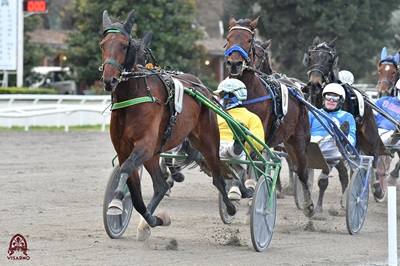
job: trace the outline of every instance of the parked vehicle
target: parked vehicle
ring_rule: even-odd
[[[58,94],[69,94],[73,95],[77,94],[77,85],[75,81],[70,78],[71,72],[69,68],[67,67],[64,68],[55,66],[50,67],[40,66],[39,67],[35,67],[31,69],[32,74],[27,80],[30,88],[53,88],[57,90]]]

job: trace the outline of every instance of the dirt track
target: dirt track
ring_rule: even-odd
[[[325,220],[309,220],[295,206],[292,195],[278,200],[275,232],[268,250],[263,253],[255,252],[251,243],[249,225],[244,224],[244,207],[240,209],[233,225],[223,225],[218,213],[217,191],[213,186],[210,178],[196,169],[185,171],[186,181],[174,187],[171,196],[163,200],[160,208],[168,210],[172,220],[171,226],[152,229],[152,237],[143,243],[136,240],[137,212],[133,216],[129,226],[122,238],[115,240],[108,238],[103,226],[102,205],[105,185],[112,169],[111,160],[115,154],[107,132],[34,132],[0,132],[0,180],[1,184],[0,195],[0,265],[167,265],[351,265],[387,265],[387,202],[377,203],[371,197],[366,221],[360,235],[352,236],[347,233],[345,216],[341,216],[339,207],[340,195],[339,182],[336,176],[330,179],[325,202]],[[7,259],[10,240],[18,232],[26,238],[30,261],[11,261]],[[152,193],[149,178],[145,172],[143,179],[144,198],[148,199]],[[283,170],[283,183],[287,182],[286,164]],[[398,212],[400,212],[399,193],[397,193]]]

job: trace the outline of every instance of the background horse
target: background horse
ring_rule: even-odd
[[[387,54],[386,46],[382,48],[380,61],[377,66],[378,72],[378,78],[379,78],[377,86],[378,88],[378,98],[389,96],[394,96],[394,88],[396,84],[400,77],[399,61],[400,53],[399,55],[400,50],[393,56]],[[400,166],[400,159],[396,164],[394,168],[391,173],[392,176],[399,176]],[[400,45],[400,36],[396,35],[396,41],[397,39]],[[399,159],[400,157],[400,152],[397,152]],[[388,160],[382,158],[385,162]],[[382,170],[385,172],[385,169]]]
[[[399,52],[394,56],[388,55],[386,47],[383,47],[380,60],[377,66],[378,72],[378,81],[377,85],[378,91],[378,98],[386,96],[394,96],[394,87],[397,81],[399,80],[400,74],[398,67],[399,63]]]
[[[339,65],[335,47],[337,38],[335,38],[329,43],[324,42],[317,36],[314,40],[312,45],[302,61],[307,66],[308,70],[307,74],[309,79],[308,83],[304,90],[306,92],[311,103],[318,108],[322,108],[323,104],[322,91],[323,87],[332,82],[341,83],[338,79]],[[371,106],[366,104],[364,110],[364,114],[360,115],[359,103],[351,98],[356,95],[354,93],[355,88],[351,87],[347,83],[344,87],[346,94],[346,98],[342,109],[353,114],[356,122],[356,127],[357,149],[366,154],[374,157],[373,165],[374,171],[376,168],[376,161],[379,155],[388,155],[389,153],[379,137],[377,125],[374,116]],[[326,189],[327,184],[319,188],[322,190]],[[344,192],[343,183],[342,184],[342,193]]]
[[[230,77],[239,79],[246,85],[248,93],[248,100],[253,103],[245,105],[247,109],[259,116],[263,124],[266,138],[265,142],[269,147],[274,147],[281,143],[286,142],[293,150],[298,168],[298,174],[302,184],[304,196],[304,206],[303,210],[306,216],[312,216],[314,213],[314,206],[311,197],[310,189],[307,183],[308,179],[307,166],[308,162],[306,149],[310,139],[310,129],[307,108],[292,96],[288,96],[287,112],[284,116],[280,111],[275,112],[277,109],[273,102],[275,98],[272,91],[269,91],[251,66],[254,66],[255,54],[255,48],[254,31],[258,23],[258,18],[252,21],[248,19],[236,21],[233,17],[229,20],[230,28],[227,38],[226,52],[225,53]],[[280,91],[280,84],[275,81],[276,87]]]
[[[153,214],[169,187],[163,176],[159,164],[160,152],[174,148],[184,141],[187,136],[193,147],[201,152],[212,174],[214,184],[220,192],[227,207],[227,211],[230,215],[234,215],[236,211],[235,206],[229,201],[225,188],[225,181],[221,174],[221,164],[219,156],[219,135],[216,114],[192,97],[185,93],[183,95],[182,109],[179,114],[174,106],[174,95],[172,91],[182,86],[195,89],[212,99],[211,94],[198,78],[188,74],[173,75],[175,79],[165,71],[143,68],[137,63],[139,58],[146,53],[144,48],[146,44],[141,41],[132,39],[130,35],[134,21],[134,10],[132,10],[124,23],[112,22],[106,10],[103,14],[103,36],[100,42],[100,47],[102,51],[102,76],[101,81],[106,91],[111,92],[113,105],[110,124],[110,133],[112,142],[117,153],[121,170],[120,180],[113,199],[109,206],[109,214],[120,214],[122,210],[122,201],[125,185],[128,185],[134,207],[141,215],[142,219],[139,225],[137,238],[142,241],[150,236],[150,227],[170,224],[170,219],[166,213],[162,213],[157,216]],[[137,170],[142,163],[151,176],[153,184],[154,193],[148,205],[144,204],[141,191],[141,185]]]

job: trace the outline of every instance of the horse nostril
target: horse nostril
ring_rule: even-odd
[[[111,86],[115,87],[118,83],[119,82],[118,79],[115,78],[114,77],[110,83]]]

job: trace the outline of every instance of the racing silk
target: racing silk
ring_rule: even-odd
[[[345,111],[341,110],[340,110],[333,112],[329,112],[329,113],[322,109],[318,109],[333,120],[336,125],[340,127],[340,126],[344,121],[348,121],[350,126],[349,134],[347,137],[350,143],[354,146],[355,146],[356,142],[356,124],[353,115]],[[313,112],[309,112],[309,116],[311,131],[311,136],[316,136],[325,137],[330,134],[328,132],[312,113]],[[322,121],[326,122],[325,118],[321,117]]]
[[[247,127],[257,138],[263,141],[265,140],[264,134],[264,130],[260,118],[256,115],[243,107],[239,107],[228,110],[228,113],[237,121],[241,123]],[[220,139],[229,142],[234,142],[233,133],[224,119],[218,115],[218,123],[220,134]],[[256,141],[254,141],[250,136],[250,139],[257,149],[261,151],[264,147]],[[250,147],[246,142],[246,148],[250,153]]]
[[[400,121],[400,100],[399,100],[395,97],[386,96],[379,99],[374,103],[380,108],[385,111],[398,121]],[[382,128],[388,130],[395,130],[396,126],[382,115],[378,113],[375,116],[378,127],[378,128]]]

